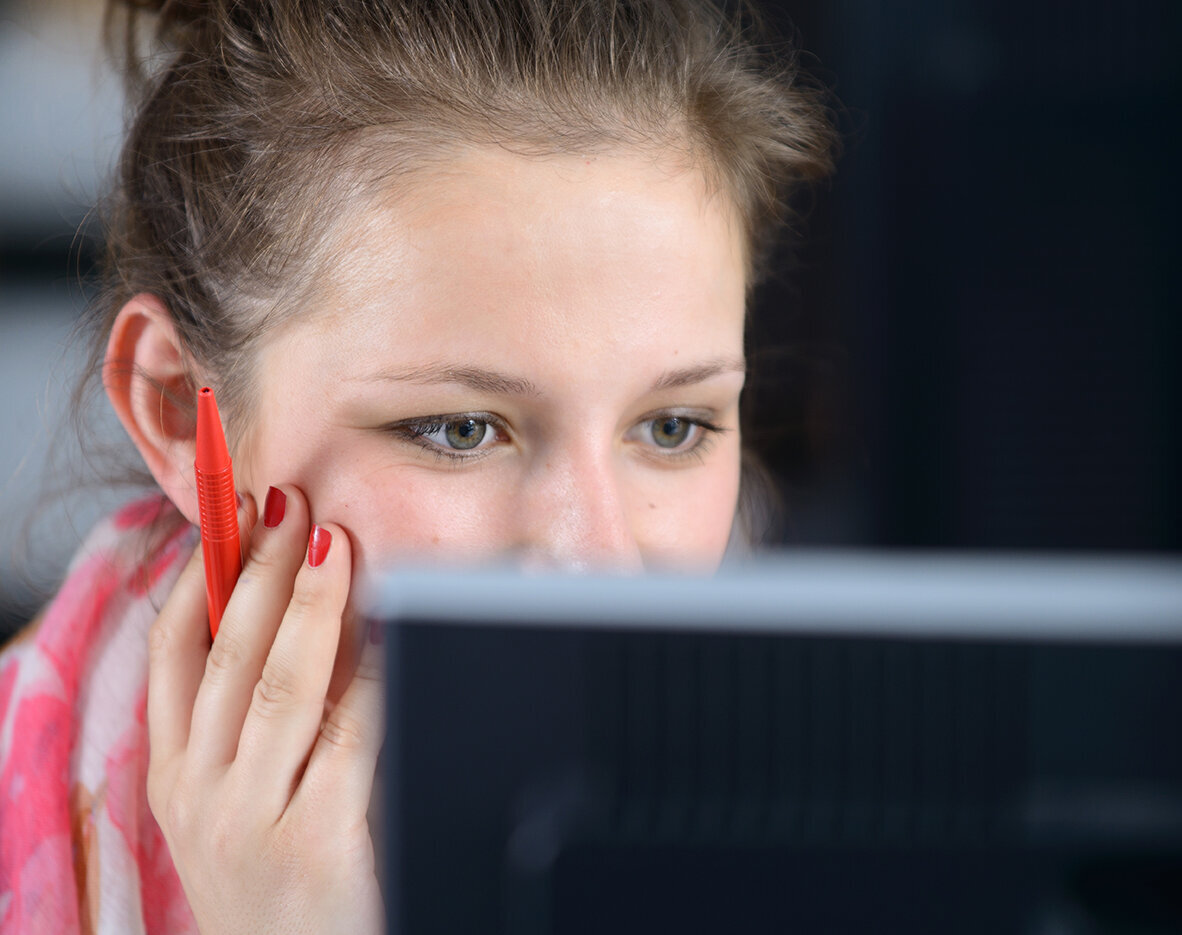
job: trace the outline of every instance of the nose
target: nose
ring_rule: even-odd
[[[598,454],[583,449],[540,458],[536,467],[523,479],[518,512],[518,544],[526,568],[588,571],[637,572],[643,570],[642,551],[629,515],[623,472],[609,452]]]

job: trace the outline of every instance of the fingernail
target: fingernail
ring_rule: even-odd
[[[369,629],[368,638],[371,645],[381,645],[383,641],[383,627],[382,622],[378,619],[372,619],[369,624]]]
[[[285,514],[286,496],[282,491],[272,485],[268,491],[265,502],[264,515],[264,525],[269,528],[274,528],[280,524]]]
[[[322,564],[327,556],[331,543],[331,534],[323,528],[317,525],[313,525],[309,538],[307,558],[309,566],[315,568]]]

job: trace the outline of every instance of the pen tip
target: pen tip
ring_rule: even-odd
[[[197,402],[196,452],[195,466],[199,470],[210,472],[224,470],[230,462],[227,446],[214,393],[211,387],[204,387],[199,390]]]

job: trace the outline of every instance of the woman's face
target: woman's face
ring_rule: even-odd
[[[333,260],[308,309],[268,342],[260,360],[258,410],[237,462],[238,482],[261,503],[269,484],[295,483],[308,495],[314,521],[341,523],[352,535],[360,571],[403,560],[503,560],[581,568],[715,567],[726,547],[736,506],[740,456],[738,406],[743,380],[744,270],[740,230],[724,198],[708,196],[701,174],[628,152],[590,157],[525,157],[490,148],[470,152],[443,170],[420,175],[412,186],[335,222]]]

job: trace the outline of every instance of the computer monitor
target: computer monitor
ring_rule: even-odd
[[[1182,563],[1172,561],[799,553],[728,569],[711,578],[527,576],[492,572],[403,572],[383,578],[372,592],[371,613],[386,623],[388,733],[380,767],[382,826],[380,859],[391,932],[527,935],[582,933],[1040,933],[1182,933]]]

